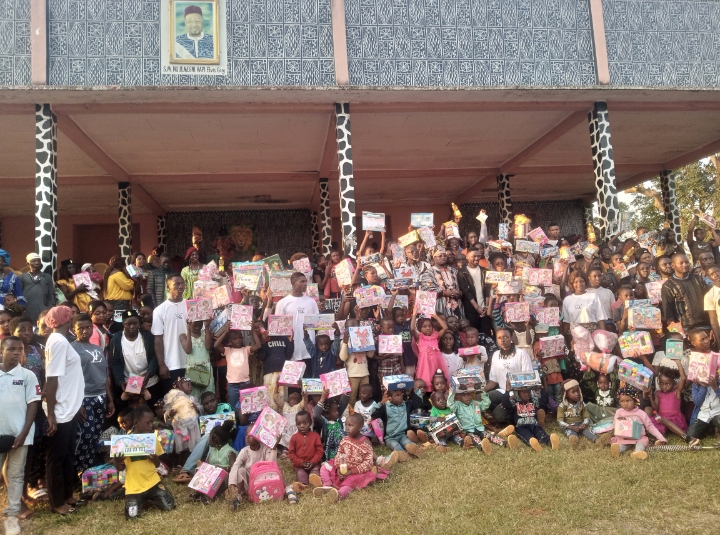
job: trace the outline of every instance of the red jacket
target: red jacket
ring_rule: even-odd
[[[306,436],[297,431],[291,438],[289,445],[289,458],[295,467],[301,467],[304,462],[312,462],[314,466],[319,464],[323,455],[323,448],[320,435],[313,431],[309,431]]]

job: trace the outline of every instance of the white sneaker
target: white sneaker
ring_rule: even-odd
[[[18,519],[17,517],[7,517],[4,521],[5,535],[18,535],[21,531]]]

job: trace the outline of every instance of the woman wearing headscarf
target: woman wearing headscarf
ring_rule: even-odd
[[[73,495],[73,489],[77,475],[75,471],[75,457],[78,414],[83,400],[85,386],[80,356],[67,340],[73,311],[67,306],[57,306],[50,309],[43,320],[52,331],[47,340],[45,351],[46,358],[45,367],[46,383],[45,387],[46,411],[48,422],[48,445],[46,465],[46,474],[50,506],[54,512],[64,515],[76,512],[74,506],[80,503]]]
[[[30,271],[26,273],[21,274],[19,278],[22,286],[22,292],[26,301],[26,315],[36,322],[41,311],[47,310],[54,306],[56,301],[54,284],[51,275],[42,271],[42,263],[40,255],[36,253],[29,253],[26,258]]]
[[[185,256],[186,266],[182,269],[181,274],[185,282],[185,289],[183,295],[183,299],[193,299],[194,282],[198,280],[200,271],[203,266],[200,262],[200,254],[197,248],[191,246],[187,251]]]
[[[135,283],[128,275],[126,271],[126,264],[125,259],[120,256],[113,256],[110,260],[104,276],[104,299],[112,304],[116,312],[129,309],[135,287]]]
[[[10,255],[4,250],[0,248],[0,275],[2,282],[0,285],[0,305],[5,305],[5,296],[12,293],[17,298],[17,302],[22,306],[26,306],[26,301],[23,295],[22,285],[19,279],[11,269],[7,274],[4,270],[10,263]]]

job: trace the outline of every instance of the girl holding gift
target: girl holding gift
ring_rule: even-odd
[[[647,459],[647,453],[645,450],[649,443],[646,433],[652,434],[657,440],[656,444],[667,444],[667,440],[658,430],[652,420],[644,411],[639,408],[640,398],[640,391],[630,386],[626,386],[618,390],[618,397],[620,408],[615,412],[614,421],[617,435],[617,427],[619,419],[625,419],[637,421],[641,424],[640,438],[638,439],[627,437],[614,436],[611,440],[611,452],[612,456],[617,458],[622,453],[634,446],[634,450],[631,454],[631,458],[641,460]]]
[[[432,321],[428,318],[421,318],[418,322],[416,310],[414,311],[411,320],[411,331],[415,342],[418,348],[418,359],[416,371],[416,378],[420,378],[424,380],[427,385],[433,385],[432,381],[436,370],[441,370],[446,380],[450,381],[450,375],[447,364],[438,346],[438,341],[444,335],[447,330],[447,324],[434,313],[432,317],[436,319],[441,327],[439,333],[433,329]]]
[[[661,368],[658,375],[658,381],[659,389],[652,393],[648,390],[646,394],[650,399],[651,407],[646,407],[645,412],[652,417],[655,412],[655,424],[659,432],[664,435],[668,431],[687,439],[686,432],[688,428],[688,424],[681,410],[682,393],[685,387],[686,379],[684,367],[678,362],[678,374],[668,368]]]

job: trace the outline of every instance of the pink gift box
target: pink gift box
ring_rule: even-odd
[[[494,283],[507,282],[511,282],[513,279],[513,273],[509,271],[497,272],[499,271],[487,271],[485,275],[485,282],[489,284]]]
[[[540,349],[544,353],[544,358],[548,358],[565,355],[565,340],[563,335],[557,335],[553,336],[545,337],[539,339]]]
[[[294,332],[294,327],[293,322],[295,318],[291,315],[270,315],[268,319],[268,332],[270,336],[291,336]]]
[[[402,335],[378,335],[378,354],[402,354]]]
[[[529,304],[525,302],[505,302],[505,317],[507,322],[526,322],[530,320]]]
[[[661,295],[662,287],[665,281],[656,281],[652,282],[644,283],[647,291],[648,297],[652,304],[660,304],[661,300]]]
[[[324,388],[326,388],[330,391],[329,398],[351,392],[351,388],[346,369],[340,369],[335,371],[320,375],[320,379]]]
[[[527,233],[527,237],[528,237],[535,242],[539,243],[541,246],[547,244],[549,240],[541,227],[538,227]]]
[[[379,286],[373,285],[368,287],[355,289],[354,295],[358,308],[366,308],[381,305],[385,296],[385,291]]]
[[[211,297],[214,292],[219,285],[216,281],[204,280],[196,280],[193,285],[193,298],[196,299],[208,297]]]
[[[557,307],[545,307],[536,309],[535,314],[537,322],[543,324],[550,326],[554,326],[559,327],[560,323],[559,308]]]
[[[534,286],[550,286],[552,283],[552,269],[543,269],[529,268],[528,283]]]
[[[458,355],[461,356],[466,356],[479,355],[481,351],[480,352],[480,347],[481,346],[477,345],[475,346],[463,348],[458,348]]]
[[[188,487],[213,499],[225,480],[228,474],[224,469],[203,462],[197,469],[194,476],[188,485]]]
[[[125,392],[136,394],[140,394],[142,390],[142,386],[144,381],[144,377],[140,376],[133,375],[128,378],[125,389]]]
[[[76,288],[83,284],[85,285],[87,289],[92,289],[93,285],[89,273],[85,272],[80,272],[73,275],[73,280]]]
[[[230,321],[232,330],[243,330],[248,331],[252,330],[253,314],[253,307],[251,306],[234,304],[231,308],[231,314]]]
[[[633,419],[621,417],[615,419],[614,434],[617,438],[626,438],[639,440],[641,437],[643,427],[641,423]]]
[[[270,448],[274,448],[287,423],[287,419],[269,407],[265,407],[262,411],[255,423],[251,429],[250,434],[256,438],[261,442]]]
[[[190,299],[186,300],[187,320],[190,321],[204,321],[213,319],[213,313],[212,298],[201,298],[199,299]]]
[[[382,421],[379,419],[370,420],[370,424],[375,435],[380,443],[380,444],[384,444],[384,431],[382,425]]]
[[[720,353],[702,353],[692,351],[689,356],[687,379],[700,384],[707,384],[710,377],[717,376],[718,359]]]
[[[415,303],[415,311],[419,314],[427,315],[429,316],[435,313],[435,309],[437,298],[437,292],[417,290],[416,294]]]
[[[211,281],[214,277],[219,275],[218,267],[214,260],[212,260],[201,268],[198,277],[199,280],[206,281]]]
[[[214,309],[220,308],[229,304],[232,302],[232,292],[231,288],[227,285],[223,285],[217,287],[211,294],[212,301],[212,305]]]
[[[652,307],[635,307],[629,309],[628,315],[629,323],[629,327],[635,329],[649,329],[653,330],[662,328],[661,313],[660,309]]]
[[[285,386],[297,386],[305,371],[307,365],[302,361],[286,361],[277,382],[278,385]]]
[[[335,273],[338,284],[343,287],[351,284],[353,275],[355,270],[351,263],[349,259],[345,258],[335,265]]]
[[[259,412],[269,405],[269,393],[267,387],[263,386],[241,390],[239,391],[240,403],[240,409],[242,414],[249,414],[255,412]]]
[[[309,259],[305,257],[298,260],[292,261],[293,269],[299,272],[305,273],[312,272],[313,270],[310,263]]]

